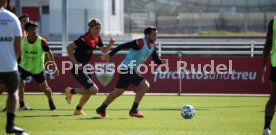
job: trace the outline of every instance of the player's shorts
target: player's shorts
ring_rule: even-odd
[[[88,74],[86,73],[82,70],[77,70],[75,73],[75,67],[73,66],[74,67],[70,70],[73,76],[84,88],[88,90],[89,89],[94,85],[94,81],[93,83],[92,78],[91,74]]]
[[[15,92],[18,87],[19,82],[19,78],[18,73],[17,71],[12,71],[14,72],[0,72],[0,80],[4,83],[8,93],[12,92],[11,93]]]
[[[276,82],[276,67],[272,67],[271,65],[270,78],[270,79],[272,82]]]
[[[124,89],[126,90],[130,84],[132,84],[136,86],[137,86],[145,79],[140,75],[135,72],[136,71],[130,72],[130,68],[129,70],[120,70],[119,79],[117,83],[116,88],[120,89]]]
[[[28,77],[30,76],[34,79],[36,79],[34,80],[38,83],[43,83],[45,80],[44,71],[41,71],[41,72],[37,74],[33,74],[29,72],[22,68],[23,67],[18,66],[18,68],[20,76],[21,79],[24,80]]]

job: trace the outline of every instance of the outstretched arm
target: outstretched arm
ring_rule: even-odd
[[[59,72],[55,62],[54,57],[52,52],[47,44],[47,41],[44,39],[42,39],[41,42],[42,48],[45,53],[46,51],[46,53],[48,57],[48,62],[51,62],[45,66],[49,66],[50,67],[46,67],[44,68],[49,68],[51,70],[51,74],[52,72],[56,77],[59,76]],[[45,69],[47,70],[49,69]]]
[[[109,44],[105,46],[100,47],[101,52],[103,53],[107,53],[111,48],[114,44],[115,40],[114,38],[110,37]]]
[[[55,62],[53,54],[51,50],[49,50],[46,52],[49,60],[50,61],[52,62],[52,65],[49,65],[52,67],[49,67],[56,77],[59,76],[59,71]]]
[[[157,53],[156,48],[155,49],[151,55],[153,60],[155,64],[166,64],[167,66],[168,62],[168,59],[160,59],[160,58]]]
[[[111,57],[119,51],[123,49],[128,49],[132,48],[136,50],[139,50],[140,49],[136,41],[137,40],[133,40],[133,41],[128,42],[120,45],[113,49],[110,53],[102,55],[101,58],[103,60],[109,60],[110,58]]]
[[[160,58],[157,53],[156,48],[155,49],[152,53],[151,56],[155,64],[162,64],[162,62]]]

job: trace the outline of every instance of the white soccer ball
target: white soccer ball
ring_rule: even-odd
[[[192,119],[194,117],[195,113],[195,108],[193,106],[189,105],[186,105],[184,106],[180,109],[181,115],[184,119]]]

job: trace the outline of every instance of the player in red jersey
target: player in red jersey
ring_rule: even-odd
[[[113,38],[111,37],[108,45],[107,46],[103,45],[102,39],[100,34],[101,26],[101,22],[97,19],[91,19],[91,20],[88,24],[89,29],[88,32],[81,36],[76,40],[72,43],[68,45],[67,49],[68,55],[71,61],[74,65],[72,69],[71,68],[71,72],[73,76],[83,87],[84,88],[73,88],[69,87],[65,88],[66,96],[67,103],[70,104],[71,102],[72,95],[77,93],[81,95],[81,99],[80,97],[79,103],[76,107],[75,112],[74,110],[74,115],[85,115],[85,114],[82,110],[82,108],[89,99],[91,95],[95,95],[98,91],[98,87],[97,86],[92,80],[91,74],[88,74],[85,70],[84,72],[83,67],[87,65],[89,61],[92,56],[93,52],[97,46],[100,48],[101,52],[105,53],[109,51],[114,43],[115,42]],[[74,66],[78,65],[78,67]]]

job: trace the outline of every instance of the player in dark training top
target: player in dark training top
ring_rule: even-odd
[[[109,43],[107,46],[103,45],[102,39],[100,34],[101,26],[101,22],[97,19],[91,19],[91,20],[88,24],[89,29],[87,33],[80,37],[72,43],[68,45],[67,49],[68,55],[71,61],[74,65],[72,69],[71,68],[71,72],[74,77],[83,87],[84,88],[73,88],[69,87],[65,88],[66,95],[66,99],[68,104],[71,104],[71,99],[73,94],[77,94],[75,93],[81,94],[81,99],[80,97],[79,103],[76,107],[75,112],[74,110],[74,115],[85,115],[85,114],[82,110],[82,108],[89,99],[91,95],[95,95],[98,91],[98,87],[97,86],[92,80],[91,74],[83,70],[83,67],[88,64],[89,61],[93,53],[93,51],[97,46],[100,48],[101,52],[105,53],[109,51],[114,43],[115,42],[113,38],[111,36]]]

